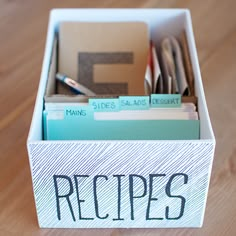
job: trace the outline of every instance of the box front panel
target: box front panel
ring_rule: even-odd
[[[203,219],[206,198],[214,146],[212,143],[191,142],[147,142],[143,141],[135,142],[124,142],[98,141],[100,142],[46,142],[32,143],[28,145],[31,161],[31,167],[38,218],[41,227],[74,228],[113,228],[175,227],[200,227]]]

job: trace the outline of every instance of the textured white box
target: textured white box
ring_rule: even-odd
[[[201,227],[203,222],[205,208],[215,146],[215,140],[208,113],[200,73],[189,11],[184,9],[173,10],[147,9],[63,9],[51,11],[46,46],[39,88],[27,143],[39,226],[46,228],[161,228],[186,227]],[[160,140],[144,141],[111,141],[107,140],[97,141],[42,141],[42,121],[43,101],[49,68],[54,36],[61,21],[143,21],[147,22],[151,31],[152,39],[156,45],[162,38],[170,34],[178,36],[181,30],[185,29],[187,36],[195,80],[195,90],[198,97],[198,105],[200,120],[200,140],[187,140],[165,141]]]

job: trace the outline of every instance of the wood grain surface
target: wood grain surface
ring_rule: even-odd
[[[223,1],[209,0],[202,1],[190,0],[149,0],[145,1],[137,0],[130,1],[126,0],[75,1],[17,0],[0,0],[0,132],[0,235],[76,235],[87,236],[94,235],[111,236],[128,235],[134,236],[179,235],[236,235],[236,109],[235,103],[236,98],[236,0]],[[212,123],[217,142],[205,217],[203,228],[199,229],[104,229],[100,230],[62,229],[39,229],[37,221],[33,195],[29,163],[26,148],[26,141],[29,129],[36,94],[40,76],[46,36],[49,12],[53,8],[66,8],[83,8],[94,7],[104,8],[108,7],[129,8],[187,8],[191,10],[193,25],[207,102]]]

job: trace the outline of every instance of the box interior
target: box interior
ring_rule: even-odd
[[[120,22],[125,21],[140,21],[145,22],[148,24],[150,32],[150,36],[155,46],[158,47],[162,39],[167,36],[172,35],[179,38],[182,31],[185,30],[187,38],[189,50],[195,81],[195,93],[198,98],[198,109],[200,121],[200,140],[214,139],[206,104],[205,99],[198,62],[191,22],[190,15],[187,10],[161,10],[149,9],[135,10],[131,9],[121,10],[120,9],[114,10],[106,10],[102,9],[98,10],[91,9],[83,10],[73,10],[53,10],[51,13],[48,31],[47,40],[44,59],[40,83],[33,117],[29,137],[29,141],[38,141],[42,140],[42,112],[43,110],[44,94],[46,99],[59,101],[58,97],[50,98],[50,95],[54,94],[56,84],[54,79],[57,68],[57,35],[60,22],[65,21],[78,21],[93,22],[97,21],[106,22],[116,21]],[[76,96],[77,101],[84,101],[84,97]],[[66,99],[70,102],[71,98],[75,101],[76,100],[69,95]],[[64,97],[62,101],[66,101]]]

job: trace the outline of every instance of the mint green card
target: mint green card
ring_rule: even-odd
[[[145,110],[149,109],[150,105],[149,103],[150,97],[148,96],[120,96],[119,98],[120,110]]]
[[[168,108],[176,108],[181,107],[181,95],[179,94],[151,94],[151,107]]]
[[[92,106],[93,110],[96,112],[116,111],[119,111],[119,99],[117,98],[90,98],[89,101],[89,105]]]

